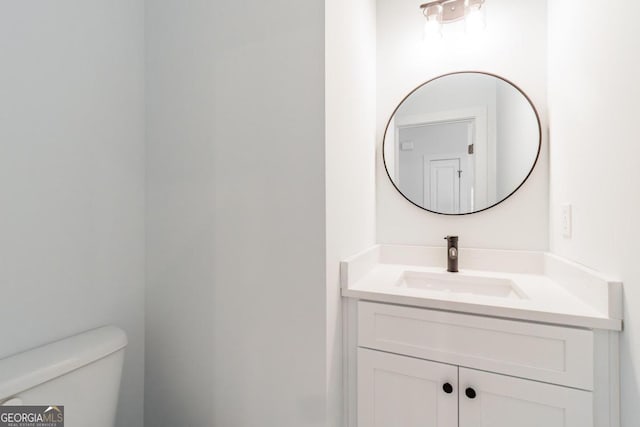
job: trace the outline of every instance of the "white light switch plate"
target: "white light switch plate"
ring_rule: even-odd
[[[569,203],[561,206],[561,229],[563,237],[568,238],[572,238],[572,207]]]

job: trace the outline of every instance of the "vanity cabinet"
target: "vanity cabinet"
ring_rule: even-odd
[[[358,427],[478,427],[584,427],[592,424],[591,396],[590,392],[552,385],[469,369],[361,348],[358,351]]]
[[[358,301],[357,394],[357,427],[586,427],[613,426],[602,413],[609,410],[602,405],[597,409],[596,395],[609,399],[608,390],[595,392],[594,357],[595,352],[594,330],[541,324],[369,302]]]

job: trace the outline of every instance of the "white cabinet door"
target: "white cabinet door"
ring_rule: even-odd
[[[460,367],[459,371],[460,427],[593,427],[593,398],[590,392],[473,370]]]
[[[358,427],[458,427],[458,367],[376,351],[358,348]],[[449,383],[450,388],[444,386]]]

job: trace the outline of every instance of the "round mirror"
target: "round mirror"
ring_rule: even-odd
[[[539,116],[531,101],[522,90],[503,78],[486,73],[472,72],[459,72],[445,75],[428,81],[410,93],[395,110],[386,128],[383,145],[383,154],[386,171],[394,186],[408,201],[425,210],[445,215],[462,215],[483,211],[500,203],[517,191],[531,174],[539,156],[541,145],[541,128]]]

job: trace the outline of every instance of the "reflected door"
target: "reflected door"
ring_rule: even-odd
[[[426,207],[431,210],[443,213],[455,214],[460,213],[460,178],[462,173],[461,166],[461,158],[453,159],[425,159],[425,181],[428,176],[428,182],[425,182],[424,187],[428,194],[425,194]]]
[[[396,170],[399,177],[398,184],[405,196],[420,206],[435,212],[453,214],[470,211],[472,205],[471,194],[474,187],[474,166],[473,140],[474,120],[460,120],[452,122],[441,122],[425,124],[400,129],[399,136],[400,143],[397,151],[398,166]]]

